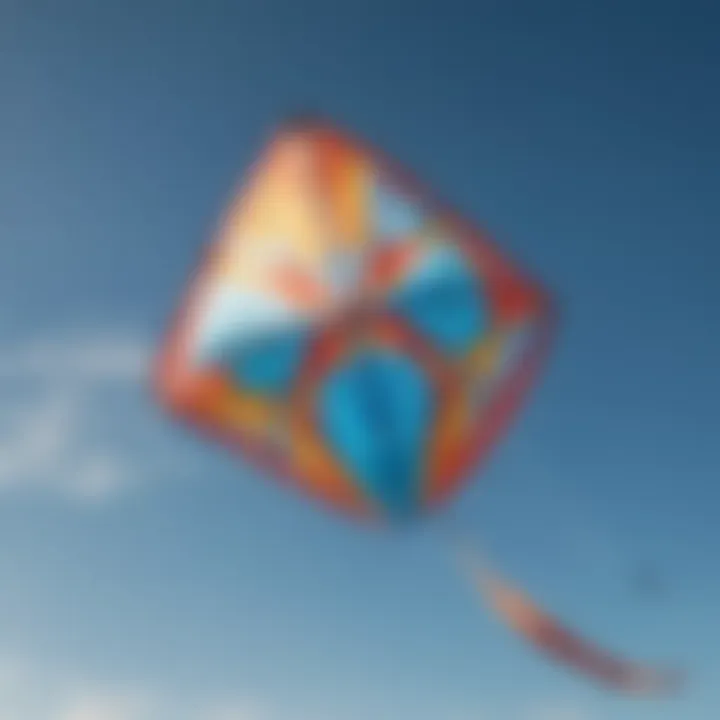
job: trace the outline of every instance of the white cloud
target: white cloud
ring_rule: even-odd
[[[5,720],[276,720],[274,716],[251,698],[235,698],[222,703],[212,698],[193,698],[184,696],[182,692],[160,691],[156,688],[114,686],[87,678],[76,678],[63,669],[51,671],[48,667],[6,657],[0,660],[0,719]]]
[[[96,503],[114,497],[140,480],[136,461],[139,439],[152,421],[139,399],[145,388],[151,348],[145,340],[128,332],[98,333],[73,331],[0,349],[0,388],[4,401],[0,409],[0,491],[50,490],[83,502]]]
[[[156,720],[154,713],[157,709],[153,701],[146,697],[132,693],[111,692],[94,690],[85,690],[66,702],[65,706],[58,711],[57,720]]]
[[[16,347],[4,349],[0,358],[0,380],[25,378],[66,384],[70,382],[90,383],[121,382],[138,382],[145,378],[151,357],[149,343],[128,332],[97,332],[76,330],[42,339],[35,339]]]

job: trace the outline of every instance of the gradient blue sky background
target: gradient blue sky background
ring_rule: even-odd
[[[540,2],[342,2],[338,0],[82,1],[0,0],[0,713],[3,720],[639,720],[714,720],[720,716],[720,431],[719,250],[720,212],[720,11],[715,2]],[[396,155],[490,231],[561,296],[565,317],[562,337],[542,387],[480,482],[465,493],[452,514],[403,537],[369,534],[308,507],[161,418],[144,391],[144,364],[229,193],[276,121],[305,107],[322,111]],[[486,614],[450,563],[442,531],[455,523],[486,543],[497,563],[559,613],[632,656],[684,661],[694,673],[686,696],[664,704],[611,698],[537,659]],[[656,567],[668,589],[660,598],[639,598],[631,581],[638,565]]]

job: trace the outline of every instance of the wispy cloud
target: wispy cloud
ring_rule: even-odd
[[[96,689],[84,689],[66,699],[60,699],[60,707],[50,720],[107,720],[157,720],[155,713],[158,709],[154,700],[148,697],[131,692],[104,691]]]
[[[272,715],[252,698],[237,697],[226,700],[187,697],[182,693],[147,687],[114,686],[86,677],[78,678],[63,670],[51,670],[46,666],[31,663],[7,656],[0,660],[0,717],[4,720],[277,720],[277,715]]]
[[[0,359],[0,381],[20,378],[48,382],[67,384],[72,382],[89,383],[134,383],[145,379],[151,355],[151,348],[148,341],[129,331],[87,331],[74,330],[63,333],[56,332],[44,338],[37,338],[16,346],[3,349]]]
[[[0,388],[4,401],[0,409],[0,491],[51,490],[80,501],[99,503],[138,483],[141,473],[133,451],[133,439],[140,436],[140,427],[147,428],[150,421],[146,406],[140,401],[146,384],[151,348],[147,340],[130,332],[111,332],[73,331],[35,339],[24,343],[0,349]]]

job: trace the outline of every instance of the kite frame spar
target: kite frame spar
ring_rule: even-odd
[[[483,264],[494,269],[488,276],[513,281],[514,287],[532,295],[537,316],[533,344],[487,409],[484,421],[471,441],[444,473],[434,498],[419,509],[417,516],[421,517],[445,504],[475,478],[519,412],[537,381],[557,332],[558,322],[557,306],[546,289],[526,274],[507,252],[501,251],[487,233],[433,191],[412,172],[378,148],[319,116],[294,117],[280,124],[262,147],[267,148],[278,138],[287,133],[314,134],[331,140],[350,144],[372,159],[385,175],[409,192],[457,234],[458,241]],[[193,312],[214,259],[222,245],[217,236],[227,221],[234,204],[230,201],[210,240],[202,250],[198,261],[199,273],[190,281],[188,292],[171,319],[165,342],[153,369],[151,383],[153,392],[163,406],[194,429],[247,458],[254,466],[306,495],[311,495],[354,519],[373,523],[382,519],[367,499],[349,489],[341,495],[326,488],[312,487],[280,458],[250,442],[239,433],[219,428],[197,411],[213,392],[212,381],[193,382],[183,370],[183,361]],[[251,184],[264,153],[259,151],[249,172],[243,174],[231,197],[237,198],[242,187]]]

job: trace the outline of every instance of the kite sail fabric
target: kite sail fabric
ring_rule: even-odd
[[[657,669],[641,664],[628,661],[596,646],[566,627],[542,609],[527,596],[484,566],[473,563],[470,568],[477,586],[489,605],[506,624],[545,655],[609,688],[620,692],[642,696],[654,696],[672,693],[682,685],[682,674],[673,670]]]
[[[324,122],[291,123],[279,129],[236,194],[181,305],[157,360],[154,385],[159,398],[172,414],[223,440],[270,474],[331,507],[362,519],[398,521],[419,516],[446,502],[466,483],[500,438],[532,385],[553,335],[554,317],[548,293],[479,232],[384,156]],[[545,652],[613,686],[643,692],[667,687],[667,678],[607,656],[568,632],[517,591],[485,574],[481,586],[492,606],[508,623]]]
[[[306,122],[284,125],[273,137],[233,201],[180,310],[157,364],[156,389],[172,412],[230,443],[259,465],[308,494],[355,516],[396,520],[412,517],[441,504],[458,490],[496,442],[530,387],[550,338],[552,314],[548,294],[461,217],[444,206],[385,157],[325,123]]]

